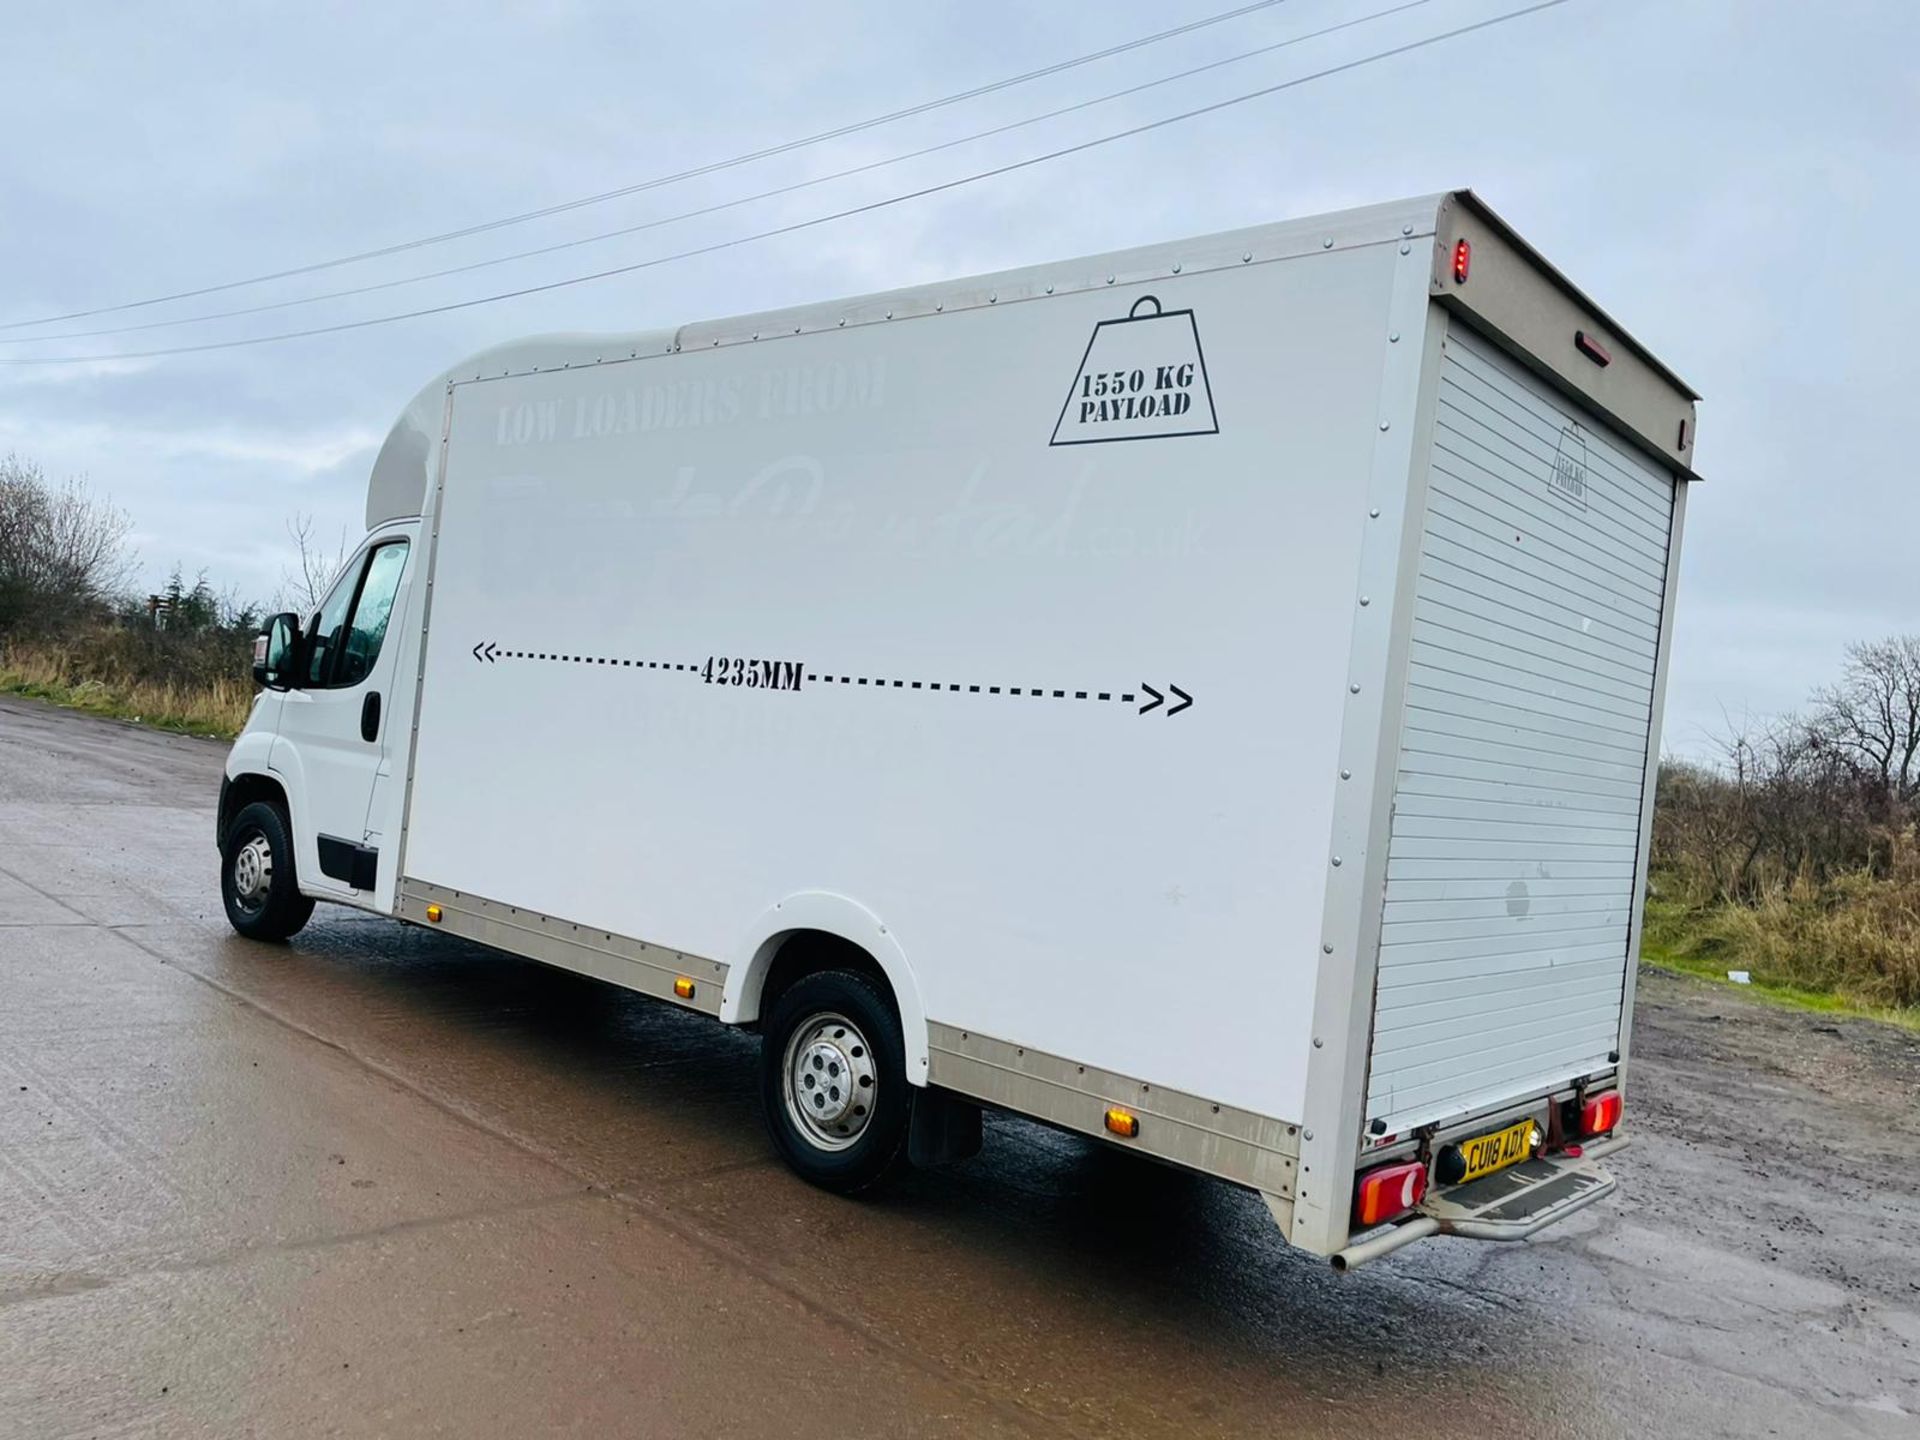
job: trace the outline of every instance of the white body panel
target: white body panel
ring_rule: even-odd
[[[455,389],[407,857],[407,875],[741,966],[766,938],[752,923],[803,892],[845,896],[878,918],[905,953],[928,1017],[1281,1117],[1301,1113],[1317,940],[1366,476],[1397,246],[1379,247],[927,319],[463,385]],[[1131,375],[1191,361],[1197,332],[1206,366],[1184,391],[1219,429],[1118,443],[1048,443],[1079,420],[1081,365]],[[709,656],[802,664],[798,692],[704,683]],[[1170,313],[1124,327],[1128,351],[1088,340],[1149,293]],[[476,662],[483,641],[508,653]]]

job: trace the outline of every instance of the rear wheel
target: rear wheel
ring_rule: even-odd
[[[264,801],[245,805],[229,825],[222,847],[222,895],[227,916],[234,929],[248,938],[281,942],[298,932],[309,920],[316,902],[298,891],[289,827],[279,808]]]
[[[868,1190],[904,1167],[911,1105],[900,1026],[891,1001],[869,977],[850,971],[825,971],[803,977],[778,997],[763,1027],[762,1094],[770,1136],[788,1164],[809,1182],[846,1195]]]

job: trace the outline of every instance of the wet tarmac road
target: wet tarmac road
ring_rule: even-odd
[[[223,748],[0,698],[0,1436],[711,1434],[781,1435],[1804,1436],[1920,1434],[1920,1043],[1881,1026],[1774,1012],[1685,981],[1643,978],[1621,1195],[1521,1247],[1432,1240],[1347,1277],[1283,1246],[1257,1198],[1011,1119],[990,1116],[985,1154],[865,1204],[810,1191],[774,1161],[755,1112],[753,1038],[576,977],[328,906],[289,948],[240,941],[221,918],[210,832]]]

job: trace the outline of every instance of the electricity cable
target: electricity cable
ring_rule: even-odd
[[[599,243],[736,208],[917,159],[1044,122],[1426,5],[1433,0],[1405,0],[1400,4],[1081,101],[917,149],[731,199],[599,233],[413,275],[294,298],[137,324],[28,336],[0,337],[0,345],[23,345],[51,341],[138,333],[277,311],[398,288]]]
[[[1348,72],[1564,5],[1570,0],[1541,0],[1535,4],[1451,29],[1176,114],[961,177],[783,225],[628,264],[512,290],[397,313],[272,334],[142,351],[82,356],[0,357],[0,365],[83,364],[208,352],[344,332],[462,310],[628,274],[798,232],[1024,170],[1227,109],[1329,77]]]
[[[0,324],[0,330],[25,328],[141,308],[250,286],[380,258],[536,220],[724,170],[889,124],[1047,77],[1277,6],[1288,0],[1255,0],[1248,4],[1085,54],[887,113],[615,189],[451,230],[329,259],[236,280],[112,305]]]

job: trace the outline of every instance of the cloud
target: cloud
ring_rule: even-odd
[[[360,455],[370,459],[385,435],[358,424],[300,434],[223,426],[203,429],[128,428],[103,422],[53,425],[0,413],[0,444],[29,455],[54,454],[71,458],[77,455],[122,456],[130,453],[165,462],[208,460],[264,467],[308,477],[331,471]]]
[[[0,367],[0,394],[8,390],[42,386],[78,386],[104,379],[117,379],[142,374],[154,368],[160,362],[152,359],[129,359],[108,357],[72,364],[40,366],[29,365]]]

